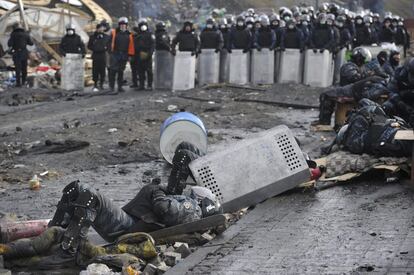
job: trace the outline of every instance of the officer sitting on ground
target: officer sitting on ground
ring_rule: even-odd
[[[340,70],[340,85],[343,86],[354,83],[363,79],[369,76],[370,71],[366,70],[364,64],[368,62],[372,59],[370,51],[362,47],[358,47],[353,50],[351,56],[351,60],[343,65]]]

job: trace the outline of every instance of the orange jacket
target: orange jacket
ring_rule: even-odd
[[[131,34],[130,33],[129,38],[128,55],[132,56],[135,55],[135,51],[133,35]],[[112,39],[111,48],[113,52],[115,47],[116,29],[112,29]]]

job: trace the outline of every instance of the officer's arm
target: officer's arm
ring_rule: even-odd
[[[150,44],[150,48],[149,50],[151,54],[154,52],[155,48],[155,38],[154,34],[151,34]]]
[[[275,32],[272,30],[271,31],[271,43],[270,48],[271,50],[275,48],[276,44],[276,40],[277,40]]]
[[[170,206],[170,202],[171,201],[167,200],[165,191],[161,188],[156,188],[160,186],[154,186],[151,197],[153,209],[153,211],[157,217],[161,220],[163,219],[163,218],[168,212]]]
[[[253,44],[254,48],[260,48],[258,41],[259,41],[259,33],[260,32],[256,31],[253,36]]]
[[[65,55],[66,53],[65,38],[63,37],[60,44],[59,45],[59,49],[61,53],[61,54]]]
[[[85,45],[81,38],[79,36],[79,46],[81,50],[81,54],[84,55],[86,54],[86,50]]]
[[[175,37],[173,38],[171,48],[172,46],[172,50],[175,50],[176,46],[179,42],[180,37],[180,33],[177,33]]]
[[[93,48],[94,39],[94,35],[91,35],[89,38],[88,45],[87,43],[87,48],[92,51],[93,51],[93,50],[92,46]]]
[[[15,35],[11,34],[7,44],[9,48],[12,48],[14,44],[14,36]]]
[[[221,50],[224,46],[224,39],[222,33],[219,31],[217,31],[218,35],[217,38],[218,42],[217,40],[218,47],[216,48]]]

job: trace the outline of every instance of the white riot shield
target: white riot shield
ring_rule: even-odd
[[[229,81],[229,75],[230,59],[229,54],[227,49],[222,49],[220,55],[220,65],[219,82],[222,83],[228,83]]]
[[[155,66],[155,74],[154,78],[155,82],[155,89],[172,89],[173,85],[174,62],[174,56],[168,51],[160,50],[155,52],[154,60]]]
[[[64,90],[70,90],[83,91],[84,87],[84,60],[81,54],[70,54],[68,53],[63,59],[61,74],[61,88]]]
[[[259,133],[254,137],[233,143],[222,150],[210,153],[191,162],[189,166],[197,184],[208,188],[215,194],[223,207],[225,213],[235,212],[239,209],[253,205],[281,193],[309,180],[310,176],[309,168],[301,150],[296,141],[293,134],[286,126],[282,125],[266,131]]]
[[[381,46],[362,46],[365,48],[370,51],[370,52],[372,56],[372,58],[376,58],[379,53],[380,52],[384,50]]]
[[[220,59],[220,53],[216,53],[214,49],[202,49],[202,53],[199,56],[198,79],[199,86],[202,86],[206,84],[217,84],[219,81]]]
[[[243,50],[232,50],[232,52],[230,55],[230,66],[229,79],[229,83],[235,84],[244,85],[249,83],[250,63],[250,54],[248,53],[243,53]]]
[[[251,82],[254,84],[274,84],[274,51],[270,51],[269,49],[263,49],[260,51],[254,50],[252,55],[251,76]]]
[[[300,53],[300,49],[286,49],[285,51],[281,52],[280,57],[280,68],[279,72],[278,83],[293,83],[298,84],[302,83],[303,70],[304,60],[304,54]]]
[[[305,54],[305,60],[303,82],[305,84],[314,87],[327,87],[331,86],[333,81],[332,56],[330,52],[326,50],[322,53],[319,52],[315,53],[311,50],[307,50]]]
[[[334,68],[334,84],[336,84],[340,82],[340,69],[345,62],[346,62],[345,57],[346,59],[346,48],[342,48],[339,52],[338,51],[335,57]]]
[[[173,88],[173,90],[186,90],[193,89],[195,85],[196,58],[195,56],[191,56],[191,52],[182,52],[178,51],[176,54],[174,64]]]

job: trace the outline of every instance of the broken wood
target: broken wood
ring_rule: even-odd
[[[216,215],[201,219],[201,220],[189,223],[183,224],[161,229],[153,232],[149,233],[155,240],[164,239],[168,237],[180,235],[193,233],[201,231],[206,231],[210,229],[213,229],[220,226],[225,226],[231,218],[231,215],[227,214],[220,214]]]
[[[282,107],[286,107],[289,108],[289,107],[297,109],[318,109],[319,107],[320,106],[308,105],[300,104],[283,102],[266,100],[249,99],[245,98],[235,98],[234,101],[237,102],[245,102],[260,103],[265,104],[274,105]]]

